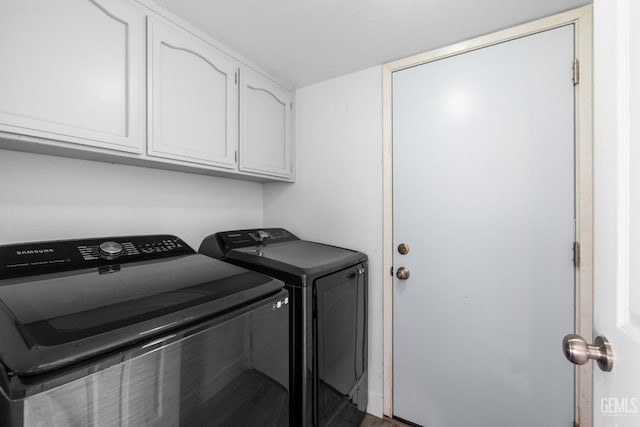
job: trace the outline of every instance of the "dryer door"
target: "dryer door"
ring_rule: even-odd
[[[317,399],[314,414],[316,425],[326,425],[337,417],[352,419],[363,415],[366,408],[366,393],[367,339],[366,314],[367,298],[367,277],[366,264],[363,263],[318,279],[314,282],[314,320],[315,370],[314,383]],[[363,393],[357,393],[359,388],[363,389]]]

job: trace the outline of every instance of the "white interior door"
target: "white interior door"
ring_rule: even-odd
[[[595,223],[594,284],[595,288],[594,335],[604,335],[611,342],[614,358],[613,370],[608,373],[602,372],[594,364],[594,427],[640,427],[640,128],[639,124],[640,110],[640,29],[637,24],[640,20],[640,3],[634,0],[596,0],[594,4],[594,66],[595,106],[594,219]]]
[[[393,73],[393,210],[394,274],[402,265],[411,271],[408,280],[393,279],[393,412],[396,417],[430,427],[570,426],[574,421],[574,370],[560,352],[561,337],[574,328],[575,275],[572,247],[575,236],[574,131],[574,88],[571,76],[574,53],[574,25],[569,25]],[[396,249],[401,242],[409,245],[409,253],[403,256]]]

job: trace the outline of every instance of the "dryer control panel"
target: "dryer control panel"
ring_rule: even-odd
[[[261,229],[250,229],[221,232],[211,235],[204,239],[200,247],[199,252],[216,258],[221,258],[231,250],[240,248],[267,245],[274,243],[281,243],[289,241],[301,240],[285,229],[279,228],[263,228]]]

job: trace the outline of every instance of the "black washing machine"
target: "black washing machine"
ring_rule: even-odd
[[[43,242],[0,246],[0,426],[104,426],[108,425],[209,427],[214,426],[287,426],[289,417],[288,314],[288,296],[282,282],[267,276],[200,255],[176,236],[154,235]]]
[[[367,398],[367,289],[368,278],[367,256],[360,252],[333,246],[301,240],[288,231],[276,228],[220,232],[206,237],[198,252],[283,280],[290,296],[290,364],[291,424],[297,426],[359,426],[366,412]]]

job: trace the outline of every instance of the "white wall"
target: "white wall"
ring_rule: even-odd
[[[210,233],[228,229],[262,226],[263,213],[262,184],[200,175],[9,151],[0,150],[0,244],[59,239],[159,233],[176,234],[197,250],[203,238]]]
[[[370,264],[369,289],[369,412],[381,417],[383,388],[382,314],[382,91],[382,67],[375,67],[296,90],[296,138],[297,176],[295,185],[276,183],[264,184],[264,225],[285,227],[303,239],[329,243],[362,251],[368,255]]]

